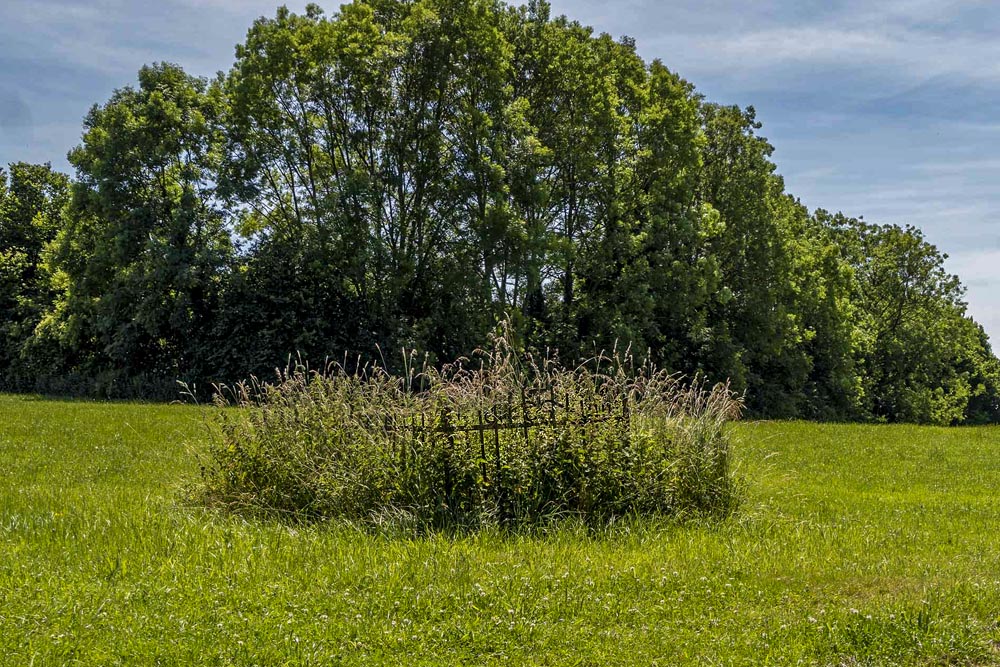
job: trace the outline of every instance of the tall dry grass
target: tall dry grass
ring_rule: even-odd
[[[285,516],[299,520],[343,518],[366,523],[401,523],[418,527],[474,529],[486,525],[526,526],[574,516],[595,523],[633,514],[680,515],[726,515],[736,503],[726,424],[740,416],[741,402],[726,385],[706,386],[646,365],[636,365],[629,354],[598,355],[573,368],[563,367],[554,356],[538,359],[515,352],[508,339],[500,336],[492,348],[437,369],[407,354],[404,375],[392,375],[375,363],[349,372],[343,362],[317,372],[298,365],[280,373],[275,383],[252,381],[216,389],[217,426],[200,493],[207,502],[241,511]]]

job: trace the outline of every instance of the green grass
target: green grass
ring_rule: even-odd
[[[505,537],[491,533],[454,540],[443,536],[417,540],[365,534],[338,525],[294,528],[209,514],[180,503],[180,487],[198,474],[197,452],[204,427],[199,408],[44,401],[0,396],[0,663],[13,665],[476,664],[546,665],[691,664],[1000,664],[1000,428],[953,429],[767,423],[738,425],[735,454],[746,486],[744,504],[733,519],[718,525],[674,526],[635,522],[595,535],[570,525],[543,537]]]

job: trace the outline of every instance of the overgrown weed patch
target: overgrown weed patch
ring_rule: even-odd
[[[204,474],[201,497],[212,505],[299,521],[347,519],[375,526],[389,524],[424,529],[476,530],[485,526],[531,527],[569,518],[599,524],[630,516],[696,517],[729,515],[738,499],[731,469],[727,425],[739,416],[742,402],[724,385],[708,387],[633,361],[628,354],[599,355],[569,369],[550,356],[539,360],[515,352],[508,339],[500,337],[492,349],[437,369],[426,364],[418,368],[411,353],[404,376],[395,376],[375,364],[350,372],[340,363],[315,373],[298,365],[279,375],[277,383],[248,382],[216,392],[219,409],[216,433]]]

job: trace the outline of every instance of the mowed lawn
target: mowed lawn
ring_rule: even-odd
[[[569,526],[540,537],[485,535],[456,539],[443,536],[421,539],[366,534],[343,526],[288,527],[209,514],[183,502],[182,486],[198,477],[197,453],[205,438],[204,412],[194,407],[46,401],[0,396],[0,663],[15,665],[356,665],[507,664],[514,665],[731,664],[1000,664],[1000,430],[772,423],[741,423],[733,431],[739,471],[745,482],[745,501],[736,517],[717,525],[668,525],[635,521],[595,534]]]

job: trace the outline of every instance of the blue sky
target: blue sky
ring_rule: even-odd
[[[643,57],[661,59],[713,101],[755,106],[767,136],[776,147],[774,158],[789,189],[809,207],[843,211],[876,222],[910,223],[922,228],[930,240],[950,255],[948,266],[966,283],[971,314],[1000,342],[1000,68],[1000,2],[954,0],[886,0],[881,2],[796,0],[688,0],[669,2],[650,0],[553,0],[553,9],[616,36],[634,36]],[[0,164],[15,161],[51,161],[57,168],[68,169],[64,154],[79,140],[82,119],[91,104],[106,100],[114,88],[131,83],[141,64],[164,60],[179,63],[193,74],[210,75],[231,65],[234,47],[256,15],[273,15],[276,3],[270,0],[161,0],[155,3],[120,0],[1,0],[0,11]],[[288,6],[299,11],[305,3],[292,2]],[[330,12],[337,5],[320,2]]]

